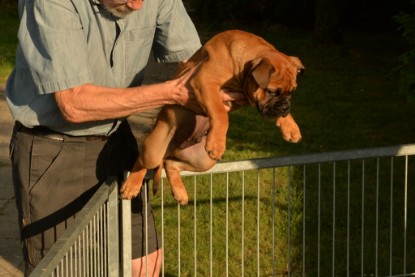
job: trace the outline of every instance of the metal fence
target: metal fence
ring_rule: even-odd
[[[121,222],[119,219],[119,210],[118,187],[117,183],[114,178],[110,178],[101,186],[90,200],[85,206],[76,216],[75,220],[62,235],[35,269],[30,276],[100,276],[131,276],[131,232],[130,228],[122,228],[121,237],[119,234],[119,222],[126,226],[130,224],[130,220],[131,214],[124,211],[131,211],[129,201],[122,201],[122,206]]]
[[[256,159],[219,164],[206,173],[198,174],[187,172],[183,174],[190,198],[189,204],[185,207],[176,204],[168,186],[164,184],[157,195],[152,197],[152,204],[164,247],[162,276],[415,276],[415,201],[411,201],[415,196],[415,145],[403,145],[391,147],[275,158]],[[53,262],[54,266],[45,277],[60,267],[68,266],[67,257],[78,257],[77,269],[81,271],[88,267],[91,272],[99,272],[92,266],[104,260],[100,276],[131,275],[127,263],[120,268],[113,266],[105,252],[100,259],[92,252],[73,254],[85,247],[74,241],[75,248],[57,257],[58,252],[69,244],[68,236],[59,240],[54,248],[42,262],[42,266]],[[87,224],[102,224],[95,233],[105,232],[118,234],[116,230],[108,231],[110,225],[105,217],[97,220],[95,214]],[[111,247],[110,243],[117,240],[110,240],[101,243],[91,242],[95,251]],[[84,232],[77,226],[72,228],[76,238]],[[125,247],[124,261],[129,261],[128,241]],[[117,191],[109,186],[109,190]],[[121,237],[129,238],[128,234]]]

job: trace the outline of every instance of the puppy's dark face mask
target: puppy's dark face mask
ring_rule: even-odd
[[[274,119],[278,117],[286,117],[290,112],[290,104],[291,96],[297,86],[296,77],[305,70],[299,58],[287,56],[281,53],[273,53],[267,55],[261,56],[249,62],[247,67],[249,76],[245,79],[245,91],[252,105],[255,105],[260,113],[267,118]]]
[[[277,90],[276,92],[270,91],[266,89],[264,92],[264,97],[263,101],[257,102],[256,103],[257,110],[265,117],[269,119],[273,119],[281,116],[284,117],[290,113],[291,104],[290,102],[291,98],[291,94],[284,94]]]

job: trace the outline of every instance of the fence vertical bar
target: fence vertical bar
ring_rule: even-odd
[[[123,276],[132,276],[132,253],[131,230],[131,200],[121,200],[121,220],[123,228],[122,229],[122,241],[121,245],[122,251],[122,260]]]
[[[131,200],[126,200],[122,199],[121,202],[121,223],[123,227],[121,232],[122,232],[121,242],[122,256],[122,271],[124,276],[132,276],[132,242],[131,225],[132,227],[131,218]],[[126,171],[124,174],[124,180],[126,180],[130,173]],[[142,205],[145,206],[145,204]]]
[[[260,275],[260,252],[259,247],[260,247],[259,243],[260,233],[260,171],[258,168],[257,173],[257,276],[259,277]]]
[[[318,244],[318,258],[317,256],[318,263],[317,267],[318,265],[317,273],[318,271],[318,276],[320,276],[320,243],[321,237],[320,239],[321,233],[320,235],[321,229],[321,164],[318,164]]]
[[[306,259],[306,220],[305,222],[306,216],[306,165],[303,165],[303,235],[303,239],[302,258],[302,276],[305,277],[305,269],[306,263],[305,265]]]
[[[361,217],[362,217],[361,222],[361,276],[363,277],[364,275],[364,226],[365,222],[364,218],[365,214],[364,210],[365,206],[364,204],[365,194],[365,160],[362,160],[362,198]]]
[[[145,252],[146,256],[145,261],[146,277],[150,276],[149,275],[148,271],[149,267],[148,254],[149,254],[148,241],[148,198],[148,183],[146,180],[143,185],[144,193],[144,204],[143,202],[144,210],[144,214],[145,218],[144,222],[145,240]]]
[[[119,276],[119,250],[118,237],[119,239],[118,226],[118,184],[119,183],[115,182],[115,188],[111,190],[108,196],[108,222],[107,226],[108,232],[108,253],[112,253],[108,257],[108,276]]]
[[[108,218],[108,212],[107,205],[104,205],[104,212],[105,216],[104,217],[103,234],[105,243],[104,245],[105,251],[104,251],[105,269],[105,276],[109,276],[108,271],[108,255],[109,257],[108,248],[108,235],[106,226],[108,225],[107,216]]]
[[[197,183],[196,176],[194,176],[194,276],[197,276]]]
[[[91,265],[90,254],[90,249],[89,236],[90,224],[88,224],[86,230],[86,242],[87,240],[86,247],[86,253],[85,257],[87,257],[86,260],[86,268],[89,269]],[[113,247],[113,245],[109,245],[109,250],[115,250],[111,247]],[[111,270],[111,266],[112,266],[111,262],[109,262],[109,270]],[[87,276],[90,276],[90,270],[87,270]],[[109,235],[109,239],[110,241],[110,237]],[[107,225],[110,226],[110,224]],[[118,260],[117,263],[118,265]],[[107,228],[109,228],[108,226]],[[118,269],[117,270],[118,272]]]
[[[81,241],[82,247],[82,257],[83,257],[81,261],[82,271],[82,276],[86,276],[86,254],[85,247],[86,249],[85,240],[85,230],[87,229],[83,229],[81,237],[82,237]],[[108,205],[108,204],[109,203],[105,204]],[[108,226],[107,224],[106,226]]]
[[[275,270],[276,265],[275,264],[275,200],[276,180],[276,171],[275,166],[272,170],[272,215],[272,223],[271,221],[272,227],[272,276],[274,277],[276,273]]]
[[[209,243],[210,261],[210,276],[212,277],[213,275],[213,174],[210,174],[210,234],[209,232],[210,239]]]
[[[67,260],[66,269],[67,267],[65,274],[66,272],[67,276],[71,276],[73,271],[72,264],[72,257],[73,251],[72,246],[69,250],[69,253],[67,255]]]
[[[177,233],[178,241],[178,248],[177,246],[178,254],[178,276],[180,277],[181,275],[181,253],[180,249],[181,245],[181,221],[180,214],[180,204],[177,204],[178,220],[178,235]]]
[[[333,227],[332,228],[332,276],[335,277],[335,246],[336,242],[335,238],[336,220],[336,162],[333,162],[333,203],[332,210],[333,208],[332,223]]]
[[[287,214],[288,212],[287,219],[287,225],[288,223],[287,230],[287,258],[288,268],[287,272],[289,277],[291,276],[291,188],[292,176],[291,167],[288,167],[288,185],[287,206]]]
[[[350,187],[350,173],[351,175],[350,168],[350,160],[348,160],[347,165],[347,247],[347,254],[346,252],[347,258],[347,277],[351,276],[350,275],[350,198],[351,194]]]
[[[375,239],[375,276],[378,276],[378,252],[379,232],[379,180],[380,160],[381,159],[377,158],[376,173],[376,215],[375,222],[376,226]]]
[[[394,200],[393,202],[394,186],[394,181],[393,183],[394,175],[394,159],[395,158],[391,157],[391,171],[390,190],[390,233],[389,252],[389,275],[392,276],[393,265],[392,264],[393,243],[393,206]]]
[[[74,246],[73,266],[74,272],[74,276],[79,276],[78,265],[78,259],[79,261],[78,254],[79,256],[78,249],[78,241],[75,241],[73,248]]]
[[[244,241],[245,235],[244,231],[245,227],[245,171],[242,171],[242,225],[241,227],[242,231],[241,238],[242,236],[241,247],[241,261],[242,267],[241,265],[242,272],[241,276],[245,276],[244,257]]]
[[[92,222],[92,230],[91,234],[93,249],[93,270],[94,276],[97,276],[97,249],[96,232],[96,214],[94,214]]]
[[[229,276],[229,172],[227,172],[226,175],[226,229],[225,227],[226,231],[226,276]]]
[[[162,249],[162,264],[161,273],[162,277],[166,276],[165,275],[165,244],[164,237],[165,233],[164,228],[164,188],[164,179],[161,179],[161,194],[160,192],[161,198],[161,237],[162,243],[161,241]]]
[[[98,256],[97,262],[98,264],[98,268],[97,272],[98,276],[102,276],[101,273],[101,269],[102,265],[101,263],[102,261],[101,256],[102,258],[101,252],[102,254],[101,236],[100,232],[101,230],[101,217],[100,210],[99,210],[95,213],[97,213],[97,232],[96,236],[98,247],[97,251],[98,249],[97,258]]]
[[[404,270],[403,271],[405,277],[406,275],[407,249],[407,217],[408,197],[408,157],[406,154],[405,159],[405,175],[404,180],[405,178],[404,184],[405,188],[404,189],[404,244],[403,263]]]

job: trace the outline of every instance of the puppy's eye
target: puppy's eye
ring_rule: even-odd
[[[269,96],[275,97],[279,97],[282,93],[282,89],[278,89],[276,90],[267,90],[267,92],[271,95]]]

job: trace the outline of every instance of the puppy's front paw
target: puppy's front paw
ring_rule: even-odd
[[[181,205],[187,205],[188,203],[188,195],[186,190],[185,187],[177,188],[172,187],[172,191],[173,195],[177,202]]]
[[[212,160],[218,161],[223,158],[222,157],[226,149],[226,138],[225,140],[221,139],[217,139],[213,136],[208,134],[206,142],[205,149],[209,156]]]
[[[279,127],[282,134],[283,139],[290,142],[296,143],[300,141],[302,137],[299,127],[290,114],[285,117],[285,118],[281,117],[277,118],[276,123],[277,126]]]
[[[289,142],[296,143],[300,141],[302,137],[300,131],[298,127],[292,126],[293,127],[285,130],[283,130],[281,129],[283,139]]]

